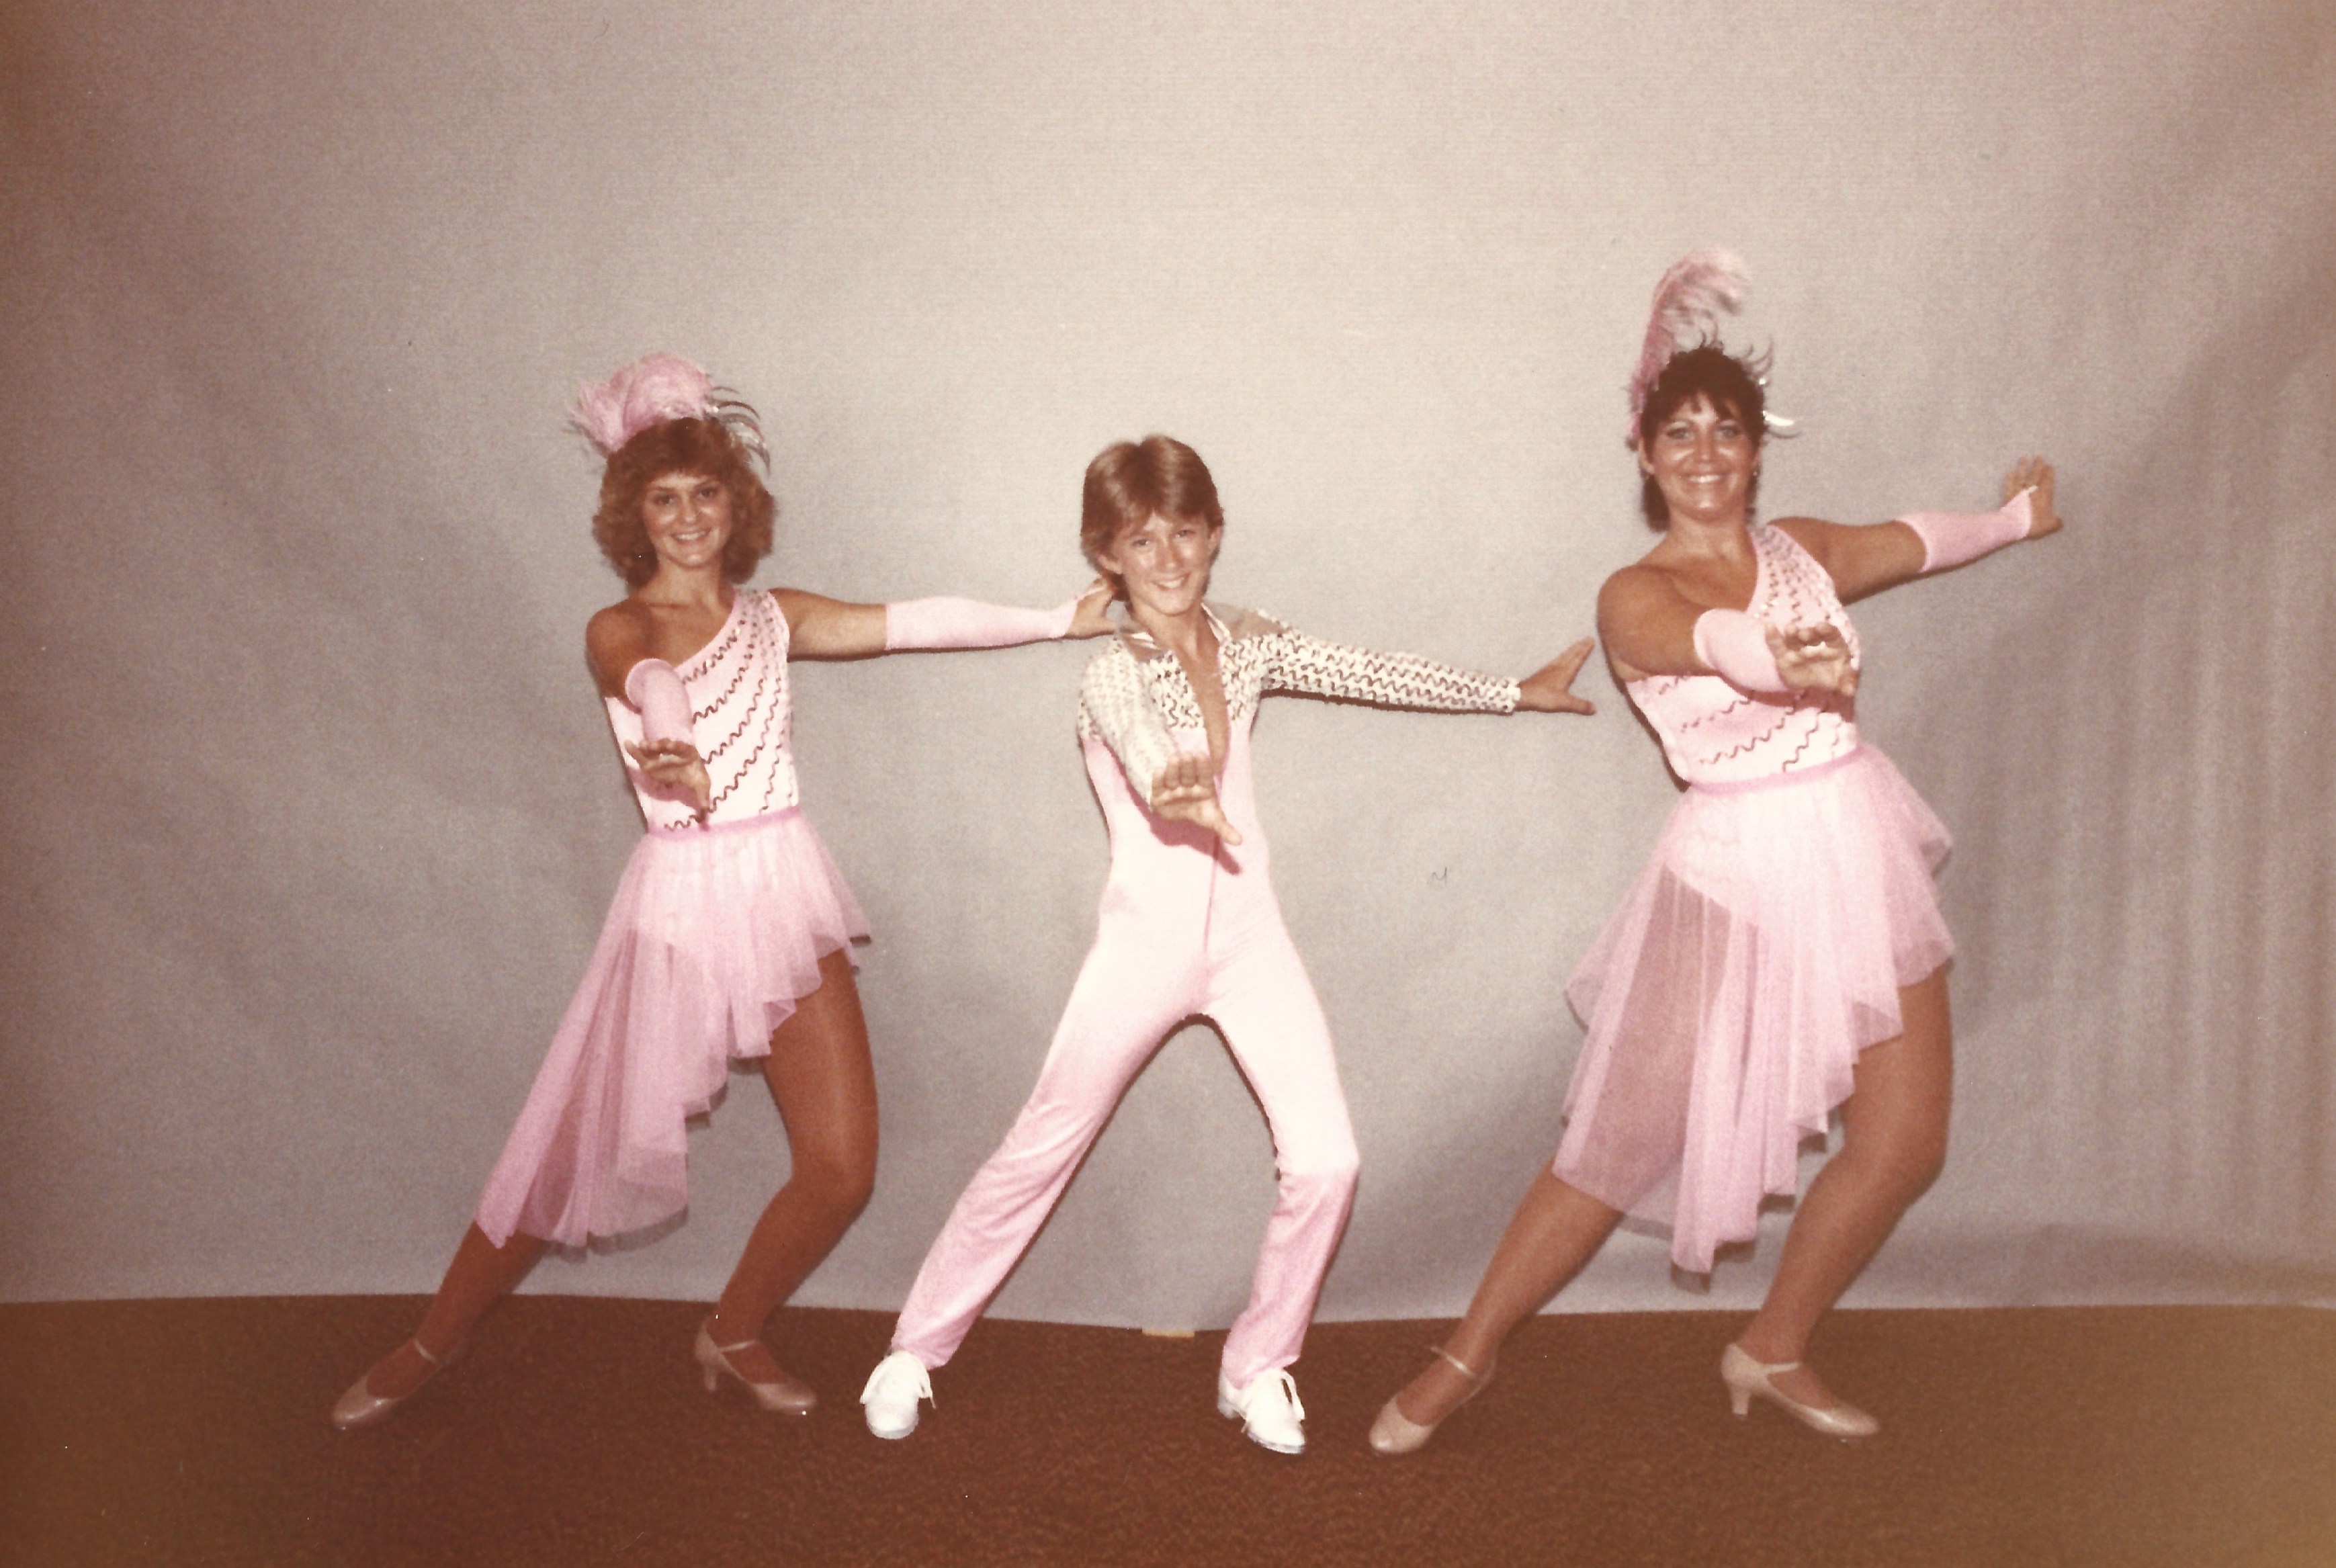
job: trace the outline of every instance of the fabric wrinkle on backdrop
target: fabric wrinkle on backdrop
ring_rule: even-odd
[[[655,346],[697,359],[757,404],[772,438],[780,544],[758,579],[869,599],[946,592],[1051,604],[1087,579],[1075,543],[1079,473],[1105,440],[1164,429],[1204,451],[1230,498],[1222,591],[1336,638],[1520,669],[1589,628],[1597,582],[1647,547],[1619,414],[1650,280],[1689,247],[1724,241],[1750,260],[1756,291],[1731,343],[1774,346],[1773,399],[1804,431],[1768,453],[1765,506],[1850,521],[1981,504],[2020,453],[2058,464],[2067,534],[1858,607],[1871,648],[1859,719],[1949,825],[1959,1091],[1950,1164],[1845,1305],[2336,1300],[2330,848],[2336,745],[2314,691],[2331,663],[2336,23],[2270,0],[2132,22],[2127,7],[1995,4],[1935,16],[1806,0],[1724,32],[1708,8],[1657,3],[1614,18],[1491,5],[1270,18],[1199,7],[1140,34],[1050,0],[898,18],[713,3],[670,29],[632,15],[92,12],[40,1],[2,21],[0,460],[7,468],[11,819],[1,864],[1,1295],[15,1300],[427,1290],[526,1091],[638,826],[580,657],[584,618],[620,592],[588,538],[595,469],[560,424],[578,381]],[[1594,721],[1534,728],[1282,703],[1256,735],[1282,902],[1337,1036],[1364,1170],[1324,1319],[1452,1315],[1557,1127],[1580,1032],[1560,988],[1649,846],[1676,787],[1607,678]],[[798,1301],[893,1310],[950,1202],[1015,1114],[1090,934],[1105,842],[1066,719],[1082,654],[1044,646],[982,658],[798,668],[803,794],[875,930],[861,976],[884,1097],[875,1201]],[[994,1310],[1058,1320],[1208,1329],[1238,1312],[1272,1188],[1264,1130],[1220,1045],[1187,1029],[1140,1080]],[[670,1237],[538,1270],[530,1290],[710,1300],[785,1158],[768,1104],[736,1093],[692,1139],[692,1211]],[[1699,1293],[1671,1278],[1660,1234],[1625,1233],[1560,1301],[1565,1310],[1748,1306],[1773,1268],[1783,1212]]]

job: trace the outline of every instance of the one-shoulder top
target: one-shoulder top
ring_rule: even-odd
[[[798,783],[791,748],[791,694],[788,677],[789,628],[775,599],[767,589],[736,589],[729,618],[705,648],[676,667],[689,701],[695,744],[707,768],[714,800],[705,825],[719,827],[787,810],[798,802]],[[619,697],[608,697],[604,705],[646,823],[653,831],[683,833],[700,826],[692,805],[681,792],[665,790],[635,766],[624,745],[642,742],[642,716]]]
[[[1747,693],[1718,676],[1662,675],[1630,681],[1624,689],[1656,732],[1673,773],[1690,784],[1731,784],[1784,775],[1846,756],[1859,746],[1853,702],[1823,692]],[[1828,622],[1841,630],[1854,666],[1862,657],[1859,638],[1823,567],[1784,531],[1757,521],[1748,530],[1757,561],[1756,581],[1747,613],[1782,629]]]

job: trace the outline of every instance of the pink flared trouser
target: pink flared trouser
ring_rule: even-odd
[[[1192,886],[1189,872],[1207,852],[1178,845],[1190,859],[1169,880],[1188,885],[1136,898],[1119,874],[1032,1095],[998,1149],[977,1173],[926,1257],[900,1318],[891,1348],[909,1351],[929,1368],[946,1364],[1044,1221],[1131,1081],[1175,1024],[1196,1014],[1214,1021],[1266,1113],[1275,1150],[1278,1188],[1247,1306],[1230,1329],[1221,1369],[1238,1387],[1295,1361],[1350,1206],[1359,1163],[1325,1018],[1258,862],[1251,874],[1210,875]]]

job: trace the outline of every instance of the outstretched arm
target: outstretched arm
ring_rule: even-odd
[[[1384,652],[1329,642],[1283,628],[1272,634],[1276,644],[1269,683],[1274,689],[1431,711],[1512,713],[1518,710],[1583,714],[1595,711],[1592,704],[1571,692],[1571,685],[1594,645],[1584,638],[1521,682],[1464,669],[1410,654]]]
[[[1005,647],[1042,640],[1097,636],[1111,629],[1104,612],[1110,601],[1111,589],[1098,579],[1074,600],[1046,610],[1005,607],[959,598],[932,598],[880,605],[850,603],[796,589],[774,590],[789,627],[791,657],[849,659],[912,649],[959,649]]]
[[[1776,523],[1825,566],[1844,604],[1918,577],[1964,564],[2007,544],[2058,531],[2064,524],[2054,510],[2054,473],[2050,464],[2039,455],[2020,459],[2005,478],[2003,506],[1995,512],[1971,514],[1917,512],[1871,527],[1849,527],[1806,518],[1785,519]]]

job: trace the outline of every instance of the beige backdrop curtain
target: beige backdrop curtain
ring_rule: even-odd
[[[1164,429],[1210,459],[1231,517],[1217,590],[1321,634],[1522,674],[1588,628],[1599,580],[1644,550],[1621,395],[1655,277],[1695,244],[1733,245],[1757,277],[1737,344],[1774,346],[1773,400],[1806,430],[1768,456],[1763,504],[1848,521],[1989,504],[2016,455],[2058,462],[2069,533],[1865,605],[1864,725],[1952,825],[1960,1096],[1952,1168],[1851,1298],[1864,1303],[2312,1300],[2336,1295],[2330,982],[2331,409],[2336,409],[2336,23],[2312,4],[1164,5],[73,5],[34,0],[0,20],[0,309],[7,815],[0,888],[0,1293],[11,1299],[426,1290],[440,1271],[576,979],[638,824],[580,658],[581,623],[619,589],[588,541],[595,468],[560,422],[573,386],[653,347],[698,358],[764,411],[784,519],[764,580],[871,599],[948,591],[1048,604],[1076,589],[1078,476],[1105,442]],[[1283,901],[1337,1031],[1366,1168],[1326,1315],[1455,1312],[1523,1183],[1550,1151],[1578,1033],[1560,990],[1674,798],[1650,739],[1600,672],[1594,720],[1443,718],[1277,700],[1259,725],[1260,774]],[[893,1307],[953,1198],[1021,1103],[1091,932],[1105,846],[1070,735],[1080,649],[797,667],[804,799],[876,925],[861,973],[885,1099],[876,1200],[802,1299]],[[1240,1305],[1272,1186],[1263,1125],[1219,1046],[1188,1030],[1140,1082],[998,1306],[1007,1314],[1170,1327],[1223,1323]],[[533,1290],[710,1297],[786,1161],[768,1097],[745,1077],[694,1144],[692,1213],[659,1244],[546,1265]],[[1739,1303],[1773,1267],[1778,1215],[1757,1253],[1682,1291],[1654,1235],[1625,1234],[1561,1304],[1576,1309]]]

